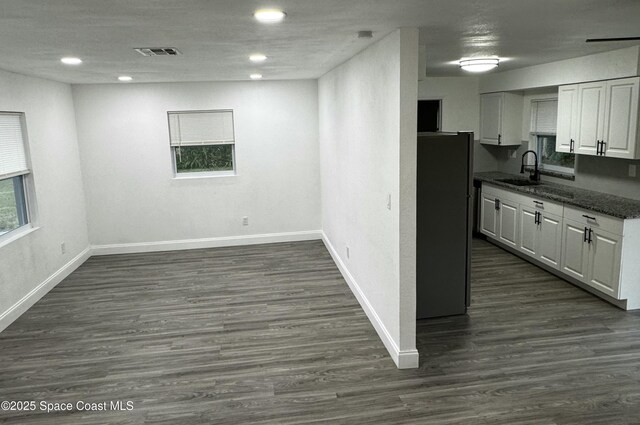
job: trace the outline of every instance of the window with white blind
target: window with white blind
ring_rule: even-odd
[[[175,176],[210,176],[235,175],[235,139],[233,115],[233,110],[211,110],[209,111],[188,111],[168,112],[170,143],[173,159]]]
[[[9,233],[29,225],[29,216],[25,184],[30,173],[25,146],[24,117],[22,113],[12,113],[0,112],[0,241]]]
[[[556,136],[558,105],[557,99],[544,99],[542,100],[533,100],[531,107],[531,134],[535,144],[535,149],[538,153],[540,168],[542,173],[549,172],[573,175],[575,166],[575,154],[556,152]]]

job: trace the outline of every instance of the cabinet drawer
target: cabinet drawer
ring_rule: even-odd
[[[538,211],[547,213],[552,214],[556,216],[562,217],[564,208],[562,204],[555,203],[547,200],[528,196],[523,196],[522,202],[520,202],[523,206],[527,206],[533,208]]]
[[[499,187],[493,186],[489,184],[483,184],[483,193],[490,195],[501,200],[510,200],[515,203],[521,203],[522,199],[527,199],[522,195],[518,193],[503,189]]]
[[[586,226],[603,230],[619,236],[623,236],[623,220],[613,217],[595,213],[591,211],[578,209],[573,207],[564,207],[564,217]]]

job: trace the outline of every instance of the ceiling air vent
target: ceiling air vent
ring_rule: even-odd
[[[134,50],[144,56],[176,56],[182,54],[175,48],[135,48]]]

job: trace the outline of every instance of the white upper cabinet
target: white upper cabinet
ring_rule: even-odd
[[[604,119],[606,82],[594,82],[596,83],[579,84],[578,107],[578,127],[576,153],[581,154],[596,155],[599,148],[599,144],[603,137],[604,131]]]
[[[562,86],[559,88],[558,113],[557,152],[574,152],[578,154],[601,156],[629,159],[640,159],[640,143],[638,125],[640,76],[623,79]]]
[[[605,156],[631,159],[636,158],[638,121],[638,108],[639,100],[638,95],[640,78],[636,77],[626,79],[610,81],[607,84],[605,115],[605,132],[603,138]]]
[[[481,143],[485,144],[505,146],[520,146],[522,142],[521,138],[522,124],[523,96],[518,94],[501,92],[497,93],[482,94],[480,97],[480,139]]]
[[[556,145],[556,152],[573,153],[575,149],[575,141],[577,137],[578,95],[578,84],[573,85],[559,87],[558,100],[558,113],[557,122]]]
[[[481,95],[481,142],[488,144],[493,144],[497,145],[501,143],[502,111],[504,98],[503,93],[494,93],[490,94]]]

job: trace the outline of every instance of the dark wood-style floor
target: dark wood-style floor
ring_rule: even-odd
[[[133,401],[133,411],[57,413],[0,411],[0,423],[74,424],[119,423],[206,424],[351,423],[382,424],[640,424],[640,315],[624,312],[483,241],[475,240],[473,264],[473,304],[467,316],[421,321],[418,326],[419,370],[397,370],[321,242],[309,242],[92,258],[0,335],[0,400],[63,402]]]

